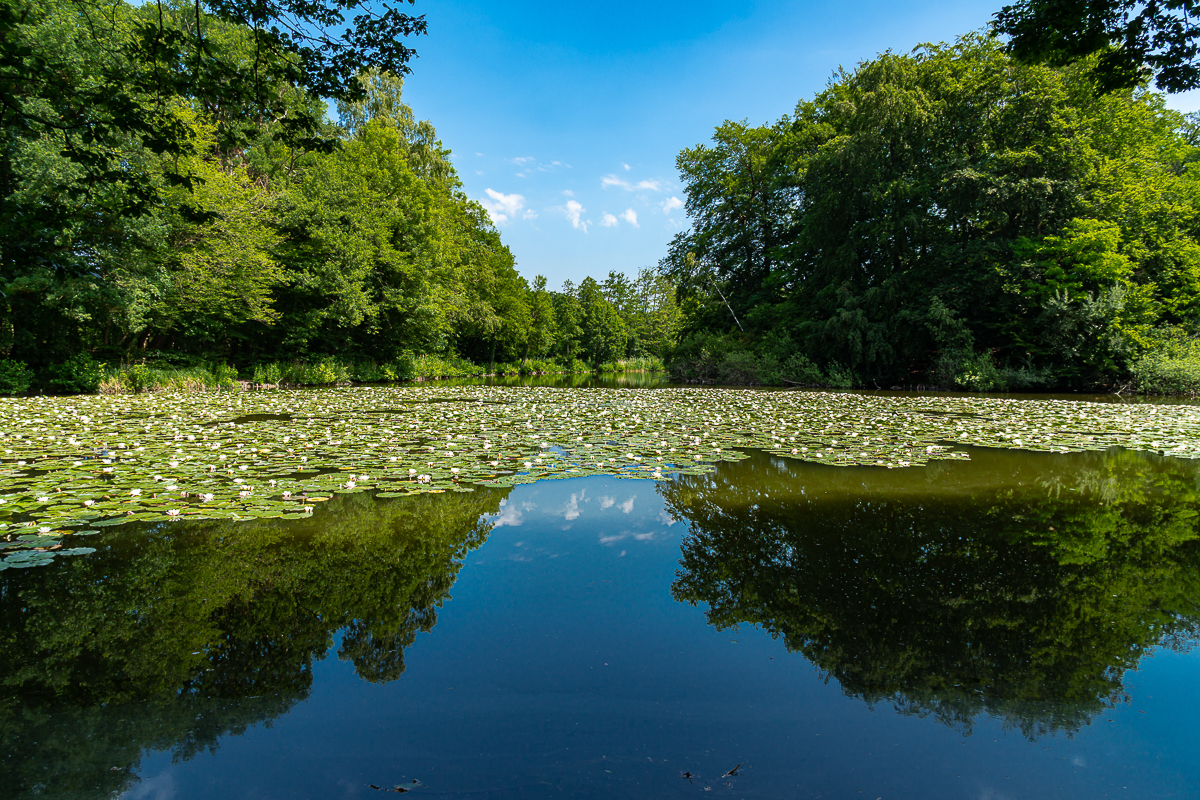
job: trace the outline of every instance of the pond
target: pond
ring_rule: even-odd
[[[0,796],[89,798],[368,797],[405,793],[445,797],[868,797],[872,798],[1195,797],[1200,781],[1200,655],[1200,475],[1195,408],[1026,401],[706,390],[470,386],[180,397],[22,401],[2,407],[7,568],[0,572]]]

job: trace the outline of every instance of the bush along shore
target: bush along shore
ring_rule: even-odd
[[[591,365],[577,359],[567,362],[529,359],[497,364],[477,364],[460,357],[406,356],[384,365],[371,361],[353,362],[332,357],[252,365],[241,369],[221,363],[171,365],[167,360],[110,366],[80,355],[58,368],[37,377],[24,363],[0,359],[0,395],[57,394],[132,394],[148,392],[179,392],[388,383],[505,376],[578,375],[665,371],[662,360],[653,356],[631,358]]]

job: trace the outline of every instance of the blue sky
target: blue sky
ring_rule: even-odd
[[[818,3],[774,0],[571,3],[526,1],[419,0],[409,12],[426,14],[430,34],[413,41],[419,53],[405,87],[405,98],[420,118],[431,120],[453,155],[468,194],[489,207],[524,276],[546,275],[551,287],[616,270],[632,274],[659,261],[672,235],[687,226],[674,159],[679,150],[708,140],[714,128],[727,119],[772,122],[821,89],[838,66],[850,67],[887,49],[905,53],[921,42],[946,41],[984,26],[1004,1]],[[1200,98],[1180,95],[1172,104],[1189,111],[1200,105]]]

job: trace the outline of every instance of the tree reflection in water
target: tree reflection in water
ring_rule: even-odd
[[[505,491],[479,491],[376,501],[365,495],[338,496],[308,522],[171,523],[137,531],[123,530],[100,541],[98,553],[41,568],[0,572],[0,750],[0,785],[7,796],[108,797],[131,785],[143,750],[170,750],[178,761],[217,747],[219,737],[279,716],[309,695],[313,664],[324,657],[341,631],[340,658],[350,661],[361,678],[377,682],[395,680],[404,670],[404,652],[419,631],[430,631],[467,552],[483,543],[491,526],[483,516],[496,512]]]
[[[677,600],[707,605],[709,622],[721,629],[747,623],[761,626],[838,682],[846,694],[873,703],[890,702],[902,713],[931,716],[968,734],[979,713],[997,715],[1031,739],[1052,732],[1073,733],[1106,707],[1126,699],[1123,676],[1153,647],[1188,648],[1195,639],[1200,615],[1200,465],[1132,452],[1042,455],[976,450],[970,462],[944,462],[909,470],[851,469],[804,465],[763,455],[659,486],[671,515],[691,524],[672,591]]]

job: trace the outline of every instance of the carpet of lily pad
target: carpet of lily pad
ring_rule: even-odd
[[[422,385],[384,388],[23,398],[0,400],[0,569],[41,567],[57,556],[91,553],[73,538],[126,522],[305,516],[335,493],[373,491],[385,497],[425,492],[470,491],[473,485],[501,486],[595,474],[658,479],[710,470],[715,462],[744,458],[747,448],[834,466],[910,467],[933,460],[969,458],[957,445],[1063,452],[1123,447],[1188,458],[1200,458],[1200,407],[1103,403],[701,388],[626,389]]]

